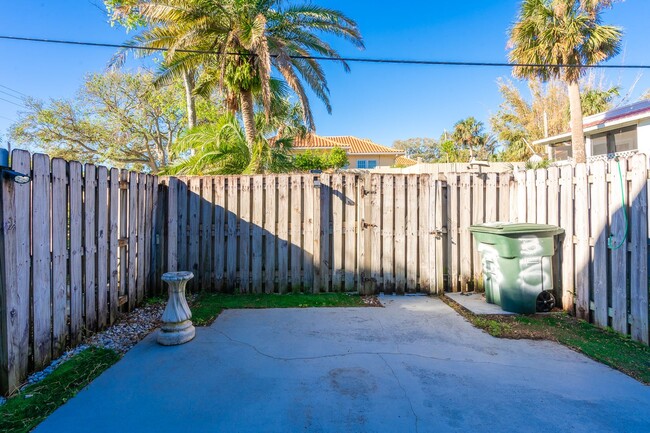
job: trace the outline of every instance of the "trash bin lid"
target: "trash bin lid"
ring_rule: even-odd
[[[552,236],[563,233],[563,229],[557,226],[544,224],[523,223],[501,222],[495,222],[491,223],[483,223],[470,226],[470,232],[475,233],[485,233],[505,235],[532,234],[537,234],[541,235],[546,234]]]

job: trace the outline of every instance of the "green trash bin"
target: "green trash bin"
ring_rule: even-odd
[[[538,311],[549,311],[555,303],[552,293],[553,287],[553,272],[552,259],[556,247],[555,236],[562,234],[564,230],[556,226],[539,224],[519,223],[498,223],[475,224],[469,228],[475,239],[482,263],[486,301],[499,305],[506,311],[524,314],[532,314]]]

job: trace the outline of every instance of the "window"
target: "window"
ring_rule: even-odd
[[[357,168],[360,169],[373,169],[377,167],[377,160],[358,160],[357,163]]]
[[[572,148],[570,143],[565,145],[555,146],[551,147],[551,159],[555,161],[562,161],[567,160],[572,157]]]
[[[592,156],[604,155],[635,150],[638,148],[637,143],[637,126],[629,126],[631,127],[622,128],[591,136]]]

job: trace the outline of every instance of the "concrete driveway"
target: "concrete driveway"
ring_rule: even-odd
[[[438,299],[423,297],[383,297],[384,308],[260,310],[232,310],[224,312],[210,328],[198,328],[196,340],[179,347],[160,347],[150,335],[83,391],[39,425],[37,432],[427,432],[571,431],[576,432],[650,432],[650,388],[555,343],[496,339],[474,328]]]

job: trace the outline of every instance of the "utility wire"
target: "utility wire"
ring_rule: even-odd
[[[0,100],[7,102],[20,107],[23,108],[27,108],[24,105],[20,104],[17,103],[10,100],[6,99],[0,97]]]
[[[1,90],[0,89],[0,93],[4,94],[10,97],[15,98],[21,101],[25,100],[22,98],[24,97],[17,96],[11,93]]]
[[[2,115],[0,115],[0,119],[1,118],[14,122],[16,120]]]
[[[25,97],[30,97],[26,94],[21,92],[4,85],[0,84],[0,88],[1,87],[16,93]]]
[[[602,69],[650,69],[650,65],[587,65],[553,64],[519,63],[493,62],[449,61],[394,59],[344,57],[338,58],[322,56],[306,56],[292,55],[291,58],[296,59],[318,60],[323,61],[339,61],[363,63],[443,66],[489,67],[540,67],[579,68]],[[125,44],[116,44],[92,42],[35,38],[0,35],[0,39],[7,40],[70,45],[112,48],[118,48],[157,52],[167,52],[170,48],[160,48],[140,46]],[[207,50],[177,49],[174,51],[182,53],[225,55],[246,55],[239,53],[223,53]]]

